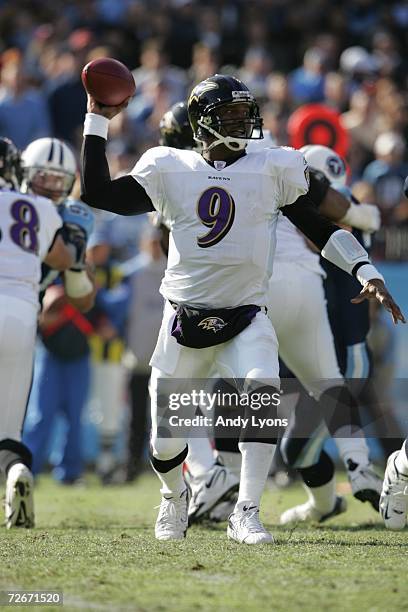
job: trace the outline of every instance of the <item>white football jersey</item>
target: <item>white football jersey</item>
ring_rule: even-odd
[[[58,213],[55,205],[48,199],[34,195],[5,190],[0,192],[0,294],[17,297],[38,305],[39,284],[41,273],[41,262],[46,256],[55,236],[56,232],[62,225],[62,220]]]
[[[280,213],[278,219],[276,233],[276,238],[277,242],[274,261],[274,270],[275,272],[280,263],[285,263],[292,262],[297,264],[302,267],[319,274],[325,276],[323,269],[320,264],[320,256],[311,250],[307,244],[305,238],[289,220]]]
[[[247,154],[228,166],[223,162],[215,162],[215,169],[199,153],[164,147],[157,147],[149,150],[142,156],[130,174],[142,185],[171,231],[167,269],[161,287],[161,292],[168,300],[200,307],[233,307],[245,304],[264,305],[275,249],[275,230],[279,209],[296,201],[299,196],[307,192],[309,188],[304,158],[300,152],[289,148],[278,147]]]
[[[274,259],[274,268],[275,272],[280,263],[284,263],[293,262],[309,270],[325,276],[325,274],[320,264],[320,257],[309,248],[304,238],[293,224],[284,216],[280,212],[278,219],[276,229],[276,247]],[[275,145],[273,137],[268,130],[264,130],[264,139],[248,141],[247,152],[257,152],[267,147],[271,147]]]

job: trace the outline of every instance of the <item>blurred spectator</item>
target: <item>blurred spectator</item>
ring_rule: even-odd
[[[378,70],[378,65],[375,59],[364,47],[358,46],[345,48],[340,57],[340,67],[342,72],[346,75],[349,80],[349,93],[351,94],[364,83],[372,83],[377,76]]]
[[[398,44],[396,38],[389,32],[385,30],[377,30],[373,36],[372,44],[373,50],[372,55],[378,67],[379,72],[382,76],[401,77],[400,72],[402,68],[402,58],[398,48]]]
[[[374,151],[376,159],[365,168],[362,179],[371,184],[374,188],[376,204],[380,207],[382,214],[384,224],[389,224],[398,221],[395,217],[395,211],[402,199],[402,189],[405,178],[408,173],[408,164],[404,161],[405,147],[405,142],[399,134],[394,132],[384,132],[377,137],[374,147]]]
[[[136,98],[141,96],[149,99],[149,89],[160,81],[168,92],[168,108],[173,104],[186,97],[186,77],[184,71],[177,67],[169,64],[169,59],[164,40],[158,39],[148,39],[143,46],[140,58],[141,66],[132,72],[137,85]]]
[[[66,54],[71,61],[67,65],[67,69],[52,85],[48,93],[48,98],[53,127],[53,135],[69,142],[78,147],[81,140],[81,131],[86,108],[87,97],[81,79],[81,71],[86,62],[87,56],[92,40],[92,33],[87,30],[75,30],[69,38],[69,50]]]
[[[239,77],[248,87],[252,91],[260,104],[266,97],[267,82],[267,78],[272,68],[272,61],[269,53],[262,47],[250,47],[245,54],[242,68],[238,72]]]
[[[3,59],[3,65],[1,71],[0,104],[0,133],[12,139],[18,148],[22,149],[35,139],[50,135],[51,131],[50,120],[46,101],[42,92],[33,88],[30,84],[29,78],[19,54],[8,54]]]
[[[198,43],[193,46],[192,61],[191,67],[188,72],[189,82],[189,89],[192,89],[196,84],[214,74],[218,72],[219,62],[217,51],[203,43]]]
[[[348,98],[347,85],[344,76],[336,72],[329,72],[326,76],[324,86],[324,104],[341,113],[347,109],[348,103]]]
[[[362,147],[366,153],[366,157],[365,164],[369,159],[377,136],[384,130],[385,124],[385,120],[383,115],[378,107],[375,97],[371,92],[364,88],[359,88],[354,91],[350,99],[350,109],[346,112],[342,114],[342,122],[345,128],[349,131],[352,141]]]
[[[291,73],[289,77],[289,81],[291,94],[297,103],[319,102],[324,99],[324,87],[327,55],[323,50],[316,47],[314,47],[307,50],[304,55],[303,61],[303,65]]]

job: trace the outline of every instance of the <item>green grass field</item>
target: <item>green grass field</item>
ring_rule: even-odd
[[[267,491],[263,500],[263,519],[276,536],[277,545],[253,547],[227,541],[225,524],[212,528],[194,527],[189,530],[187,539],[180,543],[158,543],[153,537],[153,524],[157,512],[154,508],[160,501],[156,478],[146,474],[133,485],[103,488],[91,477],[87,488],[64,488],[46,478],[40,479],[36,492],[37,527],[33,530],[1,530],[1,556],[0,589],[61,589],[64,593],[64,609],[146,611],[229,610],[357,610],[361,612],[407,609],[408,583],[406,576],[408,545],[408,533],[387,533],[371,507],[356,501],[348,495],[349,511],[324,526],[299,526],[291,530],[276,526],[280,512],[295,503],[304,500],[304,494],[298,484],[284,491]],[[36,607],[49,610],[62,608]]]

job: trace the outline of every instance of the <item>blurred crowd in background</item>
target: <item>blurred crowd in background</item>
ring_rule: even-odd
[[[387,261],[405,261],[408,256],[408,202],[402,195],[402,183],[408,172],[408,120],[407,67],[408,3],[400,0],[89,0],[0,0],[0,135],[10,137],[20,149],[41,136],[55,136],[69,142],[79,155],[87,99],[81,81],[81,69],[92,59],[107,56],[121,60],[133,71],[138,91],[126,110],[112,121],[107,151],[113,177],[127,172],[145,149],[158,144],[160,119],[173,103],[186,99],[194,84],[217,72],[234,74],[243,80],[257,98],[266,127],[279,145],[291,144],[287,123],[293,112],[304,104],[321,103],[337,112],[349,138],[347,158],[351,190],[361,201],[377,203],[381,211],[383,225],[374,242],[374,256]],[[99,215],[90,246],[89,257],[96,266],[100,289],[90,321],[94,329],[89,341],[94,364],[90,411],[100,423],[99,461],[101,474],[108,480],[112,475],[121,416],[102,406],[106,401],[121,411],[121,404],[127,403],[132,435],[127,444],[136,459],[128,461],[125,478],[132,479],[138,471],[137,463],[144,452],[147,412],[137,407],[147,402],[148,360],[160,322],[161,300],[158,289],[165,262],[160,252],[158,235],[142,220]],[[392,352],[392,337],[385,334],[379,356]],[[76,481],[82,470],[76,467],[61,479]],[[145,316],[153,319],[146,325],[141,322]]]

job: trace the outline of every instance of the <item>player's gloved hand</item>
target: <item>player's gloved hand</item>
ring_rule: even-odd
[[[73,263],[69,270],[80,271],[85,268],[85,260],[86,254],[87,236],[82,228],[76,225],[64,223],[62,230],[62,234],[64,241],[71,252]]]
[[[62,230],[62,234],[67,246],[72,249],[73,259],[74,263],[71,269],[75,271],[83,270],[85,266],[86,246],[88,238],[93,229],[94,221],[94,216],[89,207],[82,203],[75,200],[68,200],[59,206],[59,212],[64,223]]]
[[[405,318],[400,309],[387,289],[383,281],[379,279],[372,279],[365,284],[359,295],[352,299],[351,303],[358,304],[362,302],[366,299],[375,299],[384,306],[384,308],[390,312],[393,319],[394,324],[396,324],[400,321],[405,324],[406,322]]]
[[[340,222],[358,229],[371,233],[378,231],[381,225],[381,214],[379,209],[376,205],[367,203],[358,203],[353,197],[349,188],[346,187],[336,189],[340,192],[349,200],[350,206],[346,213]]]
[[[377,206],[372,204],[364,203],[358,204],[350,203],[350,207],[341,222],[364,231],[371,233],[378,231],[381,225],[381,215]]]

